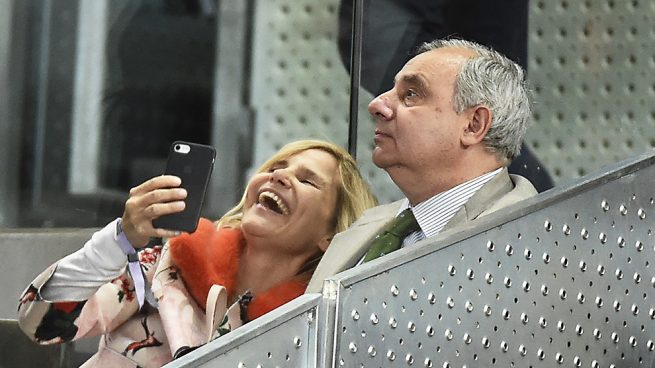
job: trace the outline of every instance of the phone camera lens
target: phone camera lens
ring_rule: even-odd
[[[174,149],[176,150],[174,151],[180,151],[181,148],[179,144],[175,145]]]

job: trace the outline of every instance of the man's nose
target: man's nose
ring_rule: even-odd
[[[369,113],[376,119],[389,120],[393,118],[394,113],[389,100],[388,92],[380,95],[375,98],[369,103],[368,108]]]

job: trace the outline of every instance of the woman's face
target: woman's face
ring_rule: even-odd
[[[241,224],[246,239],[254,237],[266,239],[267,246],[276,246],[278,251],[287,252],[292,255],[303,254],[311,255],[317,251],[317,246],[325,251],[334,231],[334,219],[339,181],[337,160],[329,153],[319,149],[310,149],[295,154],[274,164],[265,172],[257,174],[249,181]]]

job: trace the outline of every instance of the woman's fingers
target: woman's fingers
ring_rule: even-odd
[[[176,236],[176,232],[159,229],[155,229],[152,224],[152,220],[161,216],[182,211],[185,207],[184,199],[186,198],[187,192],[182,188],[177,188],[181,183],[178,177],[165,175],[153,178],[130,190],[129,197],[126,202],[122,220],[124,232],[130,242],[136,247],[140,247],[146,245],[151,237],[167,237]]]

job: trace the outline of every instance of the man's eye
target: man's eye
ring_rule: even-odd
[[[411,102],[416,100],[419,96],[417,92],[411,89],[410,89],[406,91],[404,95],[404,101],[407,103],[411,103]]]

